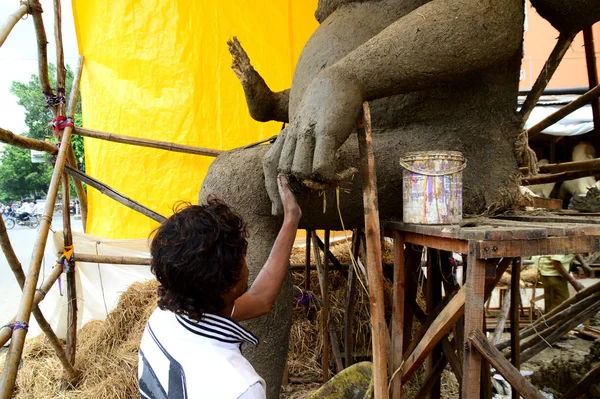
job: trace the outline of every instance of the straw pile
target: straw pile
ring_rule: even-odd
[[[521,270],[520,277],[523,282],[530,284],[534,284],[540,280],[539,278],[538,271],[535,265],[523,265]],[[498,284],[499,285],[506,286],[510,285],[512,269],[509,267],[502,276]]]
[[[145,324],[156,304],[156,281],[150,281],[146,283],[135,283],[122,295],[116,308],[109,315],[105,322],[95,321],[88,323],[79,331],[76,358],[76,365],[81,373],[81,379],[75,388],[61,392],[62,368],[47,340],[43,335],[27,341],[23,355],[23,365],[19,370],[14,398],[49,398],[53,397],[72,398],[140,398],[137,383],[137,352]]]

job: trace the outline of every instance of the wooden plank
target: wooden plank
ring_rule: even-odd
[[[506,226],[523,227],[528,226],[538,228],[544,228],[547,230],[548,236],[567,236],[590,235],[598,235],[600,230],[597,225],[578,223],[555,223],[533,222],[510,220],[490,219],[490,224],[502,226]]]
[[[467,253],[467,242],[455,239],[442,237],[424,235],[422,234],[406,232],[405,235],[405,242],[426,247],[461,253]]]
[[[462,399],[480,399],[480,378],[482,362],[481,354],[472,348],[468,339],[467,339],[472,332],[481,332],[483,328],[484,311],[485,277],[485,261],[477,257],[478,246],[473,241],[469,245],[469,249],[466,274],[467,276],[466,283],[464,287],[466,304],[464,309],[465,321],[465,335],[463,363],[463,381],[461,389],[462,395]]]
[[[542,238],[548,236],[544,229],[533,227],[513,227],[509,226],[505,227],[496,225],[486,224],[487,219],[483,218],[469,220],[465,219],[460,225],[424,225],[410,224],[399,221],[390,221],[386,222],[386,228],[403,231],[407,233],[411,233],[443,238],[459,240],[497,240]]]
[[[497,216],[498,219],[512,220],[528,222],[557,223],[572,223],[593,224],[595,225],[600,224],[600,217],[587,215],[585,214],[579,213],[576,215],[555,215],[551,214],[547,215],[507,215]]]
[[[363,119],[358,124],[358,134],[360,161],[360,169],[363,185],[363,197],[365,221],[365,232],[367,247],[367,269],[371,319],[372,344],[373,348],[373,365],[374,399],[385,399],[389,398],[387,368],[387,337],[384,304],[383,281],[380,228],[377,194],[377,181],[375,171],[375,164],[372,140],[371,122],[369,106],[366,101],[363,105]]]
[[[520,284],[521,262],[521,258],[518,257],[513,260],[511,283],[511,296],[510,300],[511,304],[511,311],[510,315],[511,327],[511,364],[518,370],[520,370],[520,347],[519,330],[520,314],[519,310],[520,296]],[[513,386],[512,391],[512,398],[518,398],[518,392]]]
[[[465,307],[465,288],[463,287],[448,303],[441,313],[435,319],[412,353],[406,358],[403,367],[402,380],[407,381],[429,353],[433,350],[434,346],[445,336],[450,329],[463,314]]]
[[[535,197],[530,197],[531,200],[533,200],[534,207],[538,208],[553,209],[562,209],[562,204],[563,206],[562,200],[558,199],[554,199],[537,197],[533,196]]]
[[[391,398],[398,399],[402,397],[402,379],[394,372],[401,367],[403,359],[403,337],[404,317],[405,287],[405,267],[404,234],[399,231],[394,231],[394,270],[391,330],[391,366],[391,375],[398,376],[391,381]]]
[[[516,389],[519,395],[526,399],[543,399],[543,397],[536,388],[531,385],[509,361],[505,359],[501,352],[491,345],[481,330],[474,330],[469,333],[469,341],[477,350],[480,354],[484,356],[491,365],[510,383],[512,387]]]
[[[600,236],[577,236],[573,237],[551,237],[543,239],[522,240],[500,241],[479,241],[475,243],[477,247],[475,256],[484,259],[510,257],[522,257],[538,255],[569,254],[575,253],[596,252],[600,251]]]

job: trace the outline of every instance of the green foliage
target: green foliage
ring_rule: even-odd
[[[4,152],[0,157],[0,202],[19,200],[25,197],[31,198],[35,196],[44,197],[51,178],[52,166],[48,164],[31,164],[29,151],[5,145]],[[32,75],[27,83],[13,81],[11,87],[11,91],[18,99],[18,104],[25,108],[25,121],[28,131],[23,133],[24,136],[40,140],[48,140],[53,143],[57,141],[54,135],[54,131],[48,127],[53,117],[50,109],[46,108],[46,104],[37,75]],[[83,138],[73,134],[72,139],[76,160],[84,159]],[[68,99],[74,76],[73,72],[67,64],[66,69],[66,98]],[[82,102],[78,101],[74,117],[76,126],[82,126],[81,107]],[[51,86],[56,87],[56,66],[49,63],[49,74]],[[71,191],[74,195],[73,186]]]

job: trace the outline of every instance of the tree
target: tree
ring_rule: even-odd
[[[35,164],[31,163],[29,151],[6,146],[4,152],[0,158],[0,201],[17,200],[25,197],[44,196],[50,181],[52,170],[52,166],[48,164]],[[22,135],[36,139],[57,142],[52,129],[48,127],[53,117],[52,113],[46,106],[45,98],[42,92],[37,75],[32,75],[28,83],[12,81],[11,92],[18,97],[18,104],[25,108],[25,123],[29,130]],[[77,135],[71,135],[76,159],[84,159],[83,138]],[[74,73],[67,64],[66,69],[66,98],[68,98],[72,86]],[[81,109],[81,102],[78,101],[74,117],[76,126],[82,126]],[[49,63],[49,74],[51,85],[56,86],[56,66]],[[71,191],[74,195],[73,186]]]

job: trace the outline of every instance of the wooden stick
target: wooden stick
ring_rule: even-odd
[[[159,149],[176,152],[215,157],[222,153],[222,150],[218,150],[186,145],[167,142],[120,135],[112,133],[107,133],[86,128],[76,127],[75,129],[75,133],[81,136],[99,139],[119,143]]]
[[[394,229],[394,256],[393,289],[391,331],[392,348],[390,365],[391,367],[391,376],[395,375],[396,370],[402,366],[403,358],[403,331],[404,321],[403,317],[405,289],[405,265],[404,236],[402,232]],[[402,379],[400,375],[392,380],[391,389],[391,399],[400,399],[402,395]]]
[[[305,231],[306,236],[305,266],[305,291],[310,291],[310,275],[311,263],[310,259],[312,254],[310,254],[312,237],[311,230],[307,229]],[[307,301],[307,309],[310,307],[310,303]]]
[[[148,266],[152,263],[150,258],[133,257],[100,255],[90,254],[75,252],[74,255],[74,260],[77,262],[100,263],[105,264],[138,265]]]
[[[0,48],[2,45],[13,28],[20,19],[28,13],[29,8],[27,4],[23,3],[18,7],[18,9],[8,16],[7,20],[4,25],[0,29]]]
[[[519,332],[520,314],[519,310],[520,298],[520,285],[521,263],[521,258],[515,258],[513,262],[511,281],[511,295],[510,299],[511,305],[511,310],[510,314],[511,322],[511,331],[510,335],[511,345],[511,364],[518,370],[520,370],[521,361],[520,356],[520,345]],[[513,386],[512,391],[512,398],[518,398],[518,392]]]
[[[522,119],[521,126],[522,130],[531,113],[547,85],[570,46],[576,34],[563,34],[561,33],[553,50],[546,62],[535,83],[528,95],[519,112]]]
[[[78,376],[72,365],[68,360],[62,345],[54,332],[42,313],[37,304],[34,304],[32,312],[40,328],[45,334],[67,373],[70,380],[74,380]],[[4,221],[0,217],[0,245],[10,267],[22,291],[26,279],[21,265],[14,251],[5,227]],[[12,332],[11,328],[5,328],[6,333],[2,335],[2,340],[5,340],[2,345],[9,339]],[[13,319],[9,324],[15,323]]]
[[[587,392],[593,384],[597,384],[600,379],[600,364],[591,370],[572,388],[561,398],[564,399],[576,399],[580,398]]]
[[[48,74],[47,42],[47,38],[42,17],[40,12],[34,12],[32,16],[35,28],[38,51],[38,74],[40,86],[43,93],[50,96],[54,94],[50,82]],[[41,5],[38,0],[30,0],[30,5],[35,8],[41,10]],[[53,114],[56,115],[56,107],[50,107]]]
[[[589,85],[590,88],[598,85],[598,74],[597,72],[593,30],[591,26],[583,29],[583,35],[585,51],[587,72]],[[600,129],[600,100],[596,99],[591,102],[592,114],[595,132],[594,137],[594,145],[596,149],[600,149],[600,133],[598,133]]]
[[[459,386],[462,382],[462,372],[461,363],[458,357],[453,348],[453,346],[450,342],[446,336],[441,341],[444,354],[450,365],[452,370],[454,373],[459,384]]]
[[[0,128],[0,141],[4,143],[9,144],[21,148],[31,150],[44,151],[51,155],[55,155],[58,153],[58,149],[51,144],[43,141],[29,138],[23,136],[17,135],[8,130]]]
[[[598,170],[582,170],[584,171],[564,172],[553,174],[539,174],[534,177],[522,178],[520,184],[525,186],[550,183],[559,182],[576,179],[589,176],[594,176],[600,173]]]
[[[66,173],[77,178],[111,198],[128,207],[160,223],[167,219],[158,213],[127,197],[115,190],[82,172],[65,165],[64,169]]]
[[[335,256],[330,250],[325,250],[325,246],[318,236],[316,236],[316,241],[320,249],[327,255],[327,259],[331,262],[333,266],[341,270],[342,266],[339,261]]]
[[[69,361],[74,365],[75,359],[77,336],[77,300],[75,274],[75,264],[70,262],[70,259],[67,260],[71,266],[66,269],[67,301],[68,306],[67,315],[67,327],[66,350]],[[63,172],[62,187],[63,225],[63,240],[65,248],[72,247],[73,243],[71,231],[70,214],[69,210],[70,206],[69,195],[70,188],[68,175]]]
[[[420,364],[431,352],[436,344],[447,334],[450,329],[463,314],[465,307],[465,288],[463,287],[458,292],[448,303],[442,311],[428,328],[423,338],[419,340],[417,345],[413,352],[405,359],[402,374],[402,380],[407,381],[417,369]]]
[[[354,321],[354,309],[356,301],[356,281],[358,277],[356,273],[354,265],[350,265],[348,272],[348,279],[344,318],[344,340],[345,362],[345,366],[349,367],[353,364],[354,348],[354,333],[353,329]],[[352,245],[351,249],[354,260],[358,259],[360,245],[360,237],[361,233],[359,229],[354,229],[352,239]]]
[[[62,265],[56,265],[52,270],[45,280],[40,288],[36,290],[34,301],[34,305],[36,306],[44,299],[46,294],[62,273]],[[4,346],[8,341],[11,337],[12,333],[11,329],[7,327],[2,327],[4,328],[0,328],[0,346]],[[11,324],[15,322],[16,318],[17,317],[13,317],[9,323],[6,324]]]
[[[464,310],[465,316],[464,330],[465,334],[463,365],[462,399],[479,399],[480,395],[480,381],[482,362],[481,354],[472,348],[468,338],[470,333],[477,332],[481,332],[483,328],[483,319],[485,287],[485,261],[477,258],[477,247],[476,242],[469,242],[468,256],[466,273],[467,277],[464,288],[466,301]]]
[[[23,293],[17,314],[17,321],[29,324],[35,291],[48,234],[50,228],[59,186],[65,163],[67,149],[70,145],[71,127],[64,128],[63,136],[49,188],[44,210],[34,248]],[[15,329],[12,335],[11,344],[6,357],[5,365],[0,382],[0,399],[7,399],[11,397],[13,391],[27,331],[23,329]]]
[[[558,110],[527,130],[528,135],[530,139],[541,132],[548,127],[552,125],[586,104],[592,101],[600,96],[600,85],[597,85],[592,89]]]
[[[483,333],[478,330],[472,330],[469,334],[469,343],[473,345],[487,360],[511,385],[524,399],[543,399],[543,397],[536,388],[523,377],[518,370],[513,367],[495,347],[491,345]]]
[[[494,330],[492,342],[495,345],[499,343],[502,335],[511,306],[511,287],[509,287],[504,297],[503,303],[499,314],[497,319],[497,323]]]
[[[589,160],[581,161],[566,162],[562,163],[541,165],[539,167],[539,172],[542,173],[553,174],[563,172],[567,172],[589,170],[593,170],[597,171],[600,170],[600,158],[597,158]],[[525,175],[528,174],[529,169],[526,167],[522,167],[519,171]]]
[[[319,282],[321,293],[323,300],[323,305],[321,311],[321,326],[323,343],[322,356],[322,364],[323,382],[327,382],[329,378],[329,329],[328,322],[329,318],[328,283],[328,275],[325,275],[324,269],[321,260],[318,246],[315,238],[316,234],[313,230],[312,234],[313,248],[315,260],[319,277]]]
[[[59,95],[66,95],[66,73],[64,61],[64,53],[62,41],[62,28],[61,5],[60,0],[54,0],[54,32],[56,48],[57,76],[57,91]],[[66,104],[62,103],[57,106],[57,115],[65,115]]]
[[[367,268],[371,322],[373,359],[374,399],[388,399],[387,358],[387,346],[386,327],[384,307],[383,281],[379,213],[377,195],[377,187],[375,171],[375,162],[372,144],[371,119],[369,106],[366,101],[363,105],[363,120],[358,123],[358,135],[361,173],[363,184],[363,195],[365,222],[365,229],[367,253]]]

